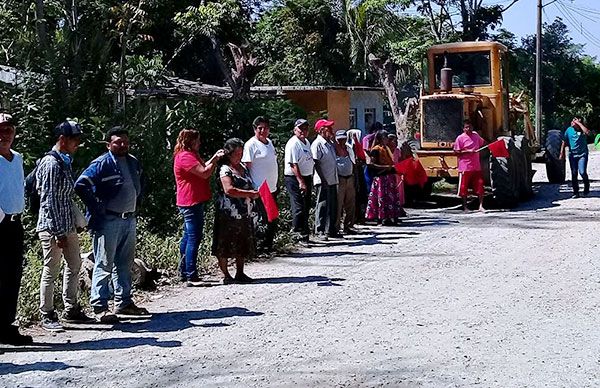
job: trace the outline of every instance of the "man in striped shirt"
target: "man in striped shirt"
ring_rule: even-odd
[[[73,200],[74,192],[74,182],[71,169],[72,155],[77,149],[80,143],[81,130],[79,124],[72,121],[65,121],[54,128],[55,145],[49,153],[41,159],[36,171],[36,186],[40,196],[40,209],[36,230],[39,235],[43,251],[43,267],[40,284],[40,311],[42,319],[42,327],[47,330],[56,332],[63,330],[53,306],[54,283],[60,272],[62,256],[65,262],[63,281],[63,298],[65,309],[63,317],[67,322],[88,322],[93,319],[84,314],[78,303],[79,275],[81,262],[79,242],[75,223],[74,204]]]

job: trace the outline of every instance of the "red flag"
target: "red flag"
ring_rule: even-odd
[[[409,158],[395,164],[396,173],[404,175],[406,185],[419,185],[420,187],[424,187],[428,180],[427,174],[424,168],[419,160],[413,158]]]
[[[504,140],[501,139],[489,144],[488,147],[492,155],[497,158],[502,157],[507,158],[509,157],[509,153],[505,143]]]
[[[260,187],[258,191],[262,202],[265,208],[267,215],[268,222],[272,222],[273,220],[277,219],[279,215],[279,211],[275,199],[274,199],[267,182],[265,180]]]

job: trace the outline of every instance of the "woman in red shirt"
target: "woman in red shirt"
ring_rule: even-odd
[[[203,236],[204,216],[204,205],[211,197],[209,180],[215,168],[217,162],[223,155],[223,150],[217,151],[207,163],[199,157],[200,135],[196,129],[184,129],[179,132],[174,152],[174,172],[177,190],[176,203],[184,219],[184,230],[180,245],[180,252],[181,258],[180,265],[181,281],[190,282],[198,281],[197,262],[198,249]]]

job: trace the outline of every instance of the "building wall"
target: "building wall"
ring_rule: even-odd
[[[327,90],[328,119],[335,121],[334,129],[348,129],[349,127],[350,92],[346,90]]]
[[[315,91],[308,90],[306,91],[289,91],[285,92],[286,97],[304,109],[309,115],[317,113],[322,111],[326,111],[328,107],[327,91],[323,90],[319,90]]]
[[[383,92],[375,91],[350,91],[350,105],[349,109],[356,109],[356,114],[357,123],[356,127],[366,133],[367,129],[365,126],[365,109],[375,108],[375,121],[384,122],[384,113],[383,115],[385,101]]]

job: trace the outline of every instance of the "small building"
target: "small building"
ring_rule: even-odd
[[[326,114],[328,119],[335,121],[335,129],[349,129],[354,128],[361,129],[364,134],[374,121],[385,122],[384,117],[390,113],[386,110],[384,88],[353,86],[344,87],[340,86],[258,86],[251,89],[253,94],[260,94],[283,96],[292,101],[307,112],[309,121],[313,122],[322,117]]]

